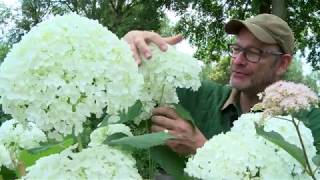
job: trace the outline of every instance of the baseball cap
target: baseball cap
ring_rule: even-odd
[[[261,14],[245,20],[240,20],[234,19],[229,21],[225,26],[225,31],[229,34],[238,34],[241,28],[245,27],[259,40],[265,43],[270,44],[278,44],[285,53],[293,54],[294,50],[294,37],[293,33],[291,29],[286,22],[279,17],[275,15],[269,14]]]

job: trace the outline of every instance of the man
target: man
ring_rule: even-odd
[[[269,85],[279,80],[286,71],[292,60],[294,49],[294,38],[293,33],[287,23],[277,16],[269,14],[261,14],[243,21],[239,20],[231,20],[225,26],[225,30],[228,34],[232,34],[236,35],[236,43],[229,45],[231,53],[231,69],[230,86],[224,86],[216,84],[212,82],[203,82],[201,88],[196,92],[191,92],[187,90],[179,90],[179,99],[183,106],[189,110],[196,122],[197,128],[194,129],[176,113],[173,109],[165,107],[156,108],[153,112],[152,123],[152,131],[156,132],[166,130],[177,138],[166,143],[172,150],[180,154],[194,154],[197,148],[203,146],[207,139],[217,134],[230,130],[234,121],[243,113],[249,112],[253,105],[259,102],[257,93],[261,92]],[[143,31],[131,31],[124,37],[130,45],[133,51],[137,63],[141,63],[139,53],[149,59],[152,55],[147,45],[150,41],[156,44],[163,50],[166,51],[166,43],[175,44],[181,40],[181,36],[177,36],[168,38],[163,38],[156,33]],[[317,122],[311,122],[307,125],[312,131],[316,142],[320,142],[320,110],[316,109],[308,114],[319,117]]]

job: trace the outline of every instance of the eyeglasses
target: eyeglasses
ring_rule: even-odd
[[[251,47],[247,48],[243,48],[236,44],[229,44],[230,54],[231,52],[231,57],[236,58],[242,51],[247,61],[254,63],[258,63],[263,55],[266,54],[274,55],[277,56],[285,54],[280,52],[275,52],[262,50],[258,48]]]

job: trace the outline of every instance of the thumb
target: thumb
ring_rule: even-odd
[[[166,42],[167,43],[171,45],[174,45],[182,41],[183,40],[183,36],[180,34],[178,35],[177,35],[169,37],[164,38],[164,39]]]

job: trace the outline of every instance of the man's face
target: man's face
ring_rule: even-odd
[[[276,72],[277,68],[276,64],[279,59],[275,55],[269,54],[262,54],[259,61],[255,63],[249,62],[243,51],[237,55],[232,58],[231,66],[231,70],[230,85],[234,88],[241,91],[246,92],[257,93],[263,91],[267,86],[276,81],[280,77],[277,77]],[[255,51],[253,50],[259,49],[264,51],[275,52],[279,52],[279,48],[275,45],[269,45],[262,42],[255,38],[247,29],[243,28],[239,33],[237,39],[236,45],[239,47]]]

